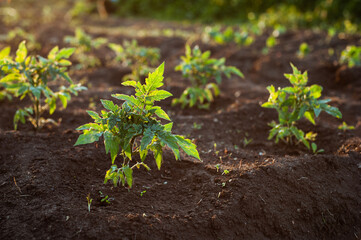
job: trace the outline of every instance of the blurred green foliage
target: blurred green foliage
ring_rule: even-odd
[[[283,13],[287,13],[288,17],[292,16],[298,19],[298,14],[307,15],[307,18],[302,20],[305,25],[324,22],[331,23],[339,22],[347,19],[353,22],[360,22],[361,16],[361,0],[269,0],[265,1],[259,0],[199,0],[195,1],[185,0],[113,0],[112,2],[117,8],[117,13],[122,16],[130,16],[153,17],[161,19],[190,20],[200,20],[206,22],[244,20],[248,20],[249,16],[253,14],[258,17],[263,13],[269,13],[276,12],[280,18]],[[283,8],[283,10],[281,14],[278,10]]]

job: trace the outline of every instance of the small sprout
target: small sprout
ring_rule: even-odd
[[[351,125],[347,125],[346,121],[345,123],[344,121],[342,124],[338,126],[338,129],[344,131],[344,132],[348,130],[354,130],[355,128],[355,127]]]
[[[268,54],[270,49],[274,47],[277,43],[277,42],[276,38],[272,35],[271,36],[267,38],[266,42],[266,46],[262,49],[262,53],[265,55],[267,55]]]
[[[317,147],[316,143],[312,142],[311,147],[312,147],[312,151],[315,155],[316,154],[324,152],[324,149],[317,149]]]
[[[219,151],[217,151],[217,145],[218,144],[214,143],[214,151],[217,157],[219,153]]]
[[[236,145],[234,145],[234,149],[237,150],[240,148]]]
[[[244,137],[243,142],[243,146],[245,147],[253,141],[252,137],[251,139],[246,139],[248,138]]]
[[[226,186],[226,182],[222,182],[222,187],[225,187]]]
[[[115,199],[111,198],[109,198],[109,196],[104,194],[100,191],[99,192],[101,200],[101,203],[105,202],[106,203],[110,204],[110,201]]]
[[[299,58],[303,58],[307,56],[310,52],[310,48],[308,44],[305,42],[304,42],[300,44],[299,49],[297,53],[297,55]]]
[[[202,129],[203,123],[197,124],[199,123],[194,122],[192,128],[195,129],[199,130]]]
[[[89,193],[86,198],[87,198],[88,208],[89,213],[91,210],[91,204],[93,200],[90,196],[90,193]]]
[[[226,169],[225,169],[222,174],[222,175],[226,175],[230,173],[230,171]]]
[[[140,194],[141,198],[146,192],[146,190],[143,190]]]
[[[216,164],[215,167],[217,171],[218,172],[220,168],[220,164]]]

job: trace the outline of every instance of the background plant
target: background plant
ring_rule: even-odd
[[[124,86],[131,86],[135,88],[135,95],[130,96],[122,94],[112,94],[113,97],[124,101],[124,103],[120,106],[109,100],[100,100],[107,111],[102,111],[101,115],[89,110],[88,114],[94,119],[94,123],[89,123],[81,126],[76,129],[84,132],[80,135],[75,145],[87,144],[97,141],[103,136],[106,153],[110,152],[112,164],[105,177],[105,184],[109,180],[113,181],[114,186],[127,184],[130,189],[133,184],[133,169],[143,166],[148,170],[150,170],[149,166],[144,162],[149,151],[153,152],[154,158],[159,170],[163,160],[163,150],[164,146],[168,146],[173,152],[176,159],[180,158],[179,148],[183,149],[185,153],[200,160],[196,145],[189,140],[179,135],[175,135],[171,133],[173,122],[163,125],[159,119],[170,121],[169,115],[158,106],[154,106],[154,103],[172,96],[172,94],[164,90],[158,90],[163,84],[164,62],[154,72],[149,74],[143,85],[139,82],[133,81],[128,81],[123,83]],[[123,160],[120,167],[114,163],[119,154]],[[132,162],[136,153],[139,153],[140,161]]]
[[[307,86],[308,78],[307,72],[301,73],[295,66],[291,64],[293,70],[293,74],[285,74],[285,77],[289,80],[292,85],[288,87],[275,89],[273,85],[266,87],[270,94],[267,102],[261,105],[262,107],[275,109],[278,113],[278,124],[274,121],[269,124],[272,128],[269,135],[268,140],[276,137],[275,142],[278,143],[280,139],[288,144],[292,144],[301,142],[309,149],[312,147],[313,152],[317,153],[317,146],[314,142],[310,145],[309,141],[314,141],[317,134],[311,132],[305,133],[300,129],[296,127],[296,122],[302,118],[305,118],[313,124],[316,124],[315,120],[320,114],[323,111],[335,117],[339,118],[343,117],[338,108],[328,105],[329,99],[320,100],[322,90],[321,86],[315,84],[311,86]]]
[[[10,92],[10,87],[8,82],[4,81],[0,81],[0,100],[2,100],[5,98],[9,99],[7,100],[12,100],[12,92]],[[10,47],[6,47],[0,51],[0,61],[3,61],[8,60],[12,61],[12,59],[10,55],[11,49]],[[0,65],[0,79],[1,79],[11,72],[11,71],[8,67],[4,65]]]
[[[352,45],[353,46],[348,46],[341,52],[340,63],[343,64],[348,64],[346,65],[350,68],[356,66],[361,66],[361,46],[359,47]]]
[[[1,51],[5,53],[0,60],[0,68],[3,76],[0,81],[8,92],[21,99],[27,97],[31,100],[32,106],[17,110],[14,117],[14,127],[16,131],[19,121],[25,124],[25,117],[33,124],[36,130],[43,126],[44,123],[51,122],[51,120],[40,117],[47,108],[52,115],[56,108],[56,102],[59,98],[64,108],[67,108],[67,103],[71,98],[71,94],[77,95],[78,91],[85,90],[86,88],[72,82],[67,72],[67,67],[71,65],[71,62],[67,60],[76,49],[70,48],[59,49],[58,47],[54,47],[49,53],[47,58],[39,56],[27,56],[27,49],[24,41],[19,44],[16,54],[15,60],[7,56],[10,49]],[[60,86],[57,91],[51,90],[49,83],[60,78],[65,80],[71,85],[67,86]]]
[[[300,44],[299,49],[297,53],[297,55],[299,58],[303,58],[307,56],[310,52],[310,48],[308,44],[305,42],[304,42]]]
[[[64,38],[64,42],[69,44],[74,47],[76,47],[76,52],[75,50],[74,56],[79,63],[76,68],[83,69],[90,68],[98,66],[101,64],[100,59],[93,55],[91,51],[98,49],[107,43],[107,39],[103,38],[93,38],[80,28],[75,29],[75,36],[67,36]]]
[[[172,105],[181,104],[182,108],[187,106],[192,107],[196,105],[199,108],[209,108],[210,102],[214,101],[214,96],[218,96],[220,94],[220,90],[218,86],[222,80],[222,75],[226,75],[229,79],[232,73],[243,78],[243,74],[234,66],[225,66],[225,58],[216,59],[214,58],[210,58],[211,52],[209,51],[202,53],[198,46],[196,46],[191,50],[190,46],[186,44],[186,49],[185,56],[181,56],[182,62],[174,69],[177,71],[181,71],[184,78],[190,79],[191,87],[189,87],[184,91],[179,99],[173,99]]]
[[[220,26],[216,26],[214,27],[206,27],[204,31],[205,35],[206,35],[205,39],[210,39],[215,42],[219,44],[224,44],[233,42],[239,45],[240,46],[248,46],[253,43],[254,39],[249,33],[248,31],[237,29],[235,31],[233,27],[228,27],[223,31],[222,31]]]
[[[110,43],[108,46],[116,53],[115,61],[120,62],[125,66],[131,68],[132,72],[129,74],[123,77],[123,80],[129,80],[140,81],[142,76],[144,76],[149,72],[153,71],[155,69],[151,66],[158,64],[160,56],[160,52],[159,48],[154,48],[139,46],[136,40],[130,41],[124,41],[123,46],[118,44]]]
[[[5,34],[7,35],[1,35],[1,39],[2,39],[9,43],[13,43],[15,42],[19,43],[24,40],[26,40],[27,44],[27,48],[30,50],[40,49],[41,45],[37,42],[35,37],[34,34],[32,34],[28,32],[22,28],[18,27],[17,27],[7,32],[9,33]]]

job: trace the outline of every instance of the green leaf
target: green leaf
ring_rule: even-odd
[[[171,120],[168,115],[164,110],[159,107],[157,107],[157,109],[154,113],[160,118],[170,121],[171,121]]]
[[[67,72],[60,72],[59,74],[67,81],[71,84],[73,83],[73,82],[69,76]]]
[[[133,181],[133,174],[132,176],[133,171],[130,167],[129,169],[129,166],[124,166],[123,169],[124,174],[126,178],[127,183],[130,189],[131,187],[132,189]]]
[[[307,119],[314,125],[316,125],[313,113],[309,112],[311,111],[306,111],[304,115],[306,119]]]
[[[316,153],[317,149],[317,146],[313,141],[311,145],[313,153]]]
[[[149,73],[148,79],[147,77],[145,81],[146,83],[145,87],[147,92],[149,92],[155,90],[160,87],[163,86],[163,81],[164,65],[164,61],[153,73]]]
[[[186,140],[183,136],[177,135],[175,135],[175,137],[177,140],[177,144],[182,148],[185,153],[200,160],[199,154],[197,150],[196,149],[196,145],[191,142],[191,140],[187,139]]]
[[[58,96],[60,100],[62,103],[64,110],[67,106],[67,104],[68,98],[64,95],[60,93]]]
[[[162,162],[163,156],[162,158],[163,153],[162,149],[160,145],[157,145],[157,146],[153,152],[154,152],[154,156],[158,170],[160,170]]]
[[[233,66],[229,66],[228,65],[227,70],[236,75],[242,78],[244,78],[244,76],[242,72],[240,70]]]
[[[122,85],[127,86],[129,86],[136,87],[137,83],[136,81],[126,81],[122,83]]]
[[[10,55],[11,49],[10,47],[7,47],[3,49],[0,51],[0,59],[4,59]]]
[[[173,122],[171,122],[169,123],[164,125],[164,131],[171,132],[173,126]]]
[[[56,109],[56,98],[51,98],[51,99],[48,104],[49,104],[49,114],[52,115]]]
[[[93,132],[87,132],[89,133],[85,133],[79,136],[74,146],[78,146],[79,145],[92,143],[99,140],[99,139],[102,134],[103,133]]]
[[[21,76],[20,74],[16,73],[12,73],[8,74],[0,80],[0,82],[4,83],[9,82],[11,82],[15,80],[19,80]]]
[[[93,111],[87,110],[87,113],[95,120],[100,120],[101,118],[98,113],[97,113]]]
[[[118,154],[120,145],[120,139],[112,134],[110,131],[105,131],[104,134],[104,144],[107,155],[110,150],[112,163],[113,165]]]
[[[59,50],[58,46],[56,46],[52,49],[51,50],[48,55],[48,59],[53,60],[55,60],[57,53]]]
[[[148,127],[144,132],[141,142],[140,149],[140,151],[142,151],[146,150],[148,146],[152,141],[155,135],[153,131],[151,131]]]
[[[73,48],[64,48],[60,50],[56,55],[55,59],[58,60],[65,58],[66,59],[70,57],[74,52],[77,49]]]
[[[330,106],[330,105],[325,104],[321,104],[321,108],[329,114],[337,118],[342,118],[342,114],[339,110],[338,108]]]
[[[31,88],[29,88],[33,95],[38,99],[40,99],[41,95],[41,88],[32,86],[29,87]]]
[[[178,160],[180,156],[179,153],[179,148],[177,144],[177,138],[176,140],[175,136],[168,132],[160,132],[158,135],[158,137],[162,142],[163,143],[167,145],[167,146],[171,148],[175,156],[176,160]]]
[[[16,56],[15,61],[19,63],[20,63],[24,62],[27,56],[27,54],[26,41],[22,41],[19,45],[18,50],[16,52]]]
[[[156,101],[160,101],[165,99],[171,96],[173,96],[172,94],[167,91],[163,90],[154,90],[156,91],[152,91],[154,92],[148,96],[151,96],[152,98],[152,100]]]
[[[104,107],[105,108],[111,111],[115,112],[117,109],[118,108],[112,101],[108,100],[101,99],[101,102]]]
[[[89,124],[85,124],[75,129],[78,130],[95,130],[100,132],[101,130],[101,126],[97,125],[99,124],[93,123],[87,123]]]

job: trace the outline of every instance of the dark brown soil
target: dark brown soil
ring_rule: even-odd
[[[327,41],[326,34],[300,30],[287,33],[279,38],[279,44],[265,57],[261,52],[266,36],[262,36],[254,45],[243,49],[233,45],[216,46],[198,42],[203,50],[210,49],[213,57],[227,57],[227,64],[238,66],[245,75],[245,80],[234,78],[222,81],[222,95],[212,105],[210,110],[186,109],[171,106],[171,98],[160,104],[170,115],[174,123],[174,132],[195,140],[203,162],[199,162],[184,155],[182,161],[176,161],[169,149],[165,149],[162,169],[158,171],[151,156],[146,160],[152,169],[148,172],[142,169],[135,171],[135,185],[130,191],[121,187],[115,188],[110,184],[103,184],[104,174],[111,164],[110,157],[106,155],[102,143],[73,147],[79,134],[74,128],[91,121],[86,109],[102,110],[99,99],[111,99],[112,92],[132,94],[132,89],[121,86],[121,77],[130,70],[109,64],[108,59],[112,54],[106,47],[96,53],[102,60],[102,66],[92,70],[72,72],[72,77],[77,82],[86,76],[89,90],[72,99],[67,109],[55,112],[52,119],[62,119],[60,127],[47,127],[35,134],[30,124],[20,125],[19,131],[12,131],[12,119],[19,102],[1,101],[0,123],[0,239],[361,239],[361,81],[359,68],[347,69],[341,68],[327,52],[332,47],[337,53],[349,44],[360,44],[360,36],[348,36]],[[299,128],[318,133],[316,144],[326,152],[314,156],[302,145],[288,146],[267,140],[269,128],[267,123],[278,118],[274,111],[259,106],[268,99],[267,85],[284,86],[288,83],[282,74],[291,72],[290,61],[301,69],[309,71],[310,84],[318,83],[324,87],[323,97],[332,99],[331,105],[338,107],[344,115],[342,121],[322,113],[315,126],[301,120]],[[188,82],[181,78],[181,74],[173,70],[184,50],[185,39],[178,37],[138,37],[140,44],[159,47],[166,65],[166,89],[176,97],[187,87]],[[73,33],[64,23],[49,23],[32,29],[44,48],[41,53],[45,54],[53,45],[46,39],[54,39],[61,44],[62,36]],[[104,32],[93,35],[109,37],[110,41],[120,43],[130,36],[109,34],[114,26],[138,27],[142,29],[149,29],[148,21],[110,19],[101,22]],[[299,44],[304,41],[311,45],[312,53],[302,60],[295,57]],[[344,121],[355,126],[356,130],[344,132],[336,129]],[[110,204],[101,203],[100,191],[111,199]],[[88,194],[94,199],[89,213],[86,198]],[[86,30],[100,23],[93,20],[84,25]],[[179,24],[161,23],[167,27],[178,28]],[[253,139],[249,145],[243,145],[244,138]],[[229,170],[230,174],[222,174],[224,169]],[[0,43],[2,48],[7,43]]]

